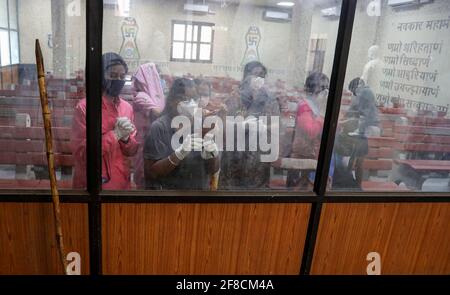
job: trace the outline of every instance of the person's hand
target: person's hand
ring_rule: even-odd
[[[208,133],[209,134],[206,134],[203,140],[203,149],[201,155],[202,158],[206,160],[215,158],[219,155],[219,151],[217,146],[213,139],[214,136],[213,135]]]
[[[114,129],[114,133],[118,141],[119,140],[126,141],[128,140],[131,133],[135,131],[135,127],[130,120],[126,117],[118,117],[116,121]]]
[[[181,161],[188,155],[189,155],[191,151],[201,151],[202,149],[203,143],[203,139],[197,135],[193,134],[189,134],[184,139],[182,145],[175,150],[174,152],[177,158]]]
[[[241,122],[244,124],[244,128],[246,126],[248,126],[249,131],[250,129],[254,130],[258,130],[258,133],[263,133],[267,132],[267,126],[263,121],[261,118],[251,117]]]

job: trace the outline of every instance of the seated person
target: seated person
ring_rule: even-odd
[[[378,114],[378,110],[376,106],[375,97],[370,88],[366,86],[363,80],[359,78],[354,78],[349,84],[349,90],[353,93],[352,100],[350,107],[344,116],[344,121],[339,123],[346,129],[348,133],[356,135],[356,134],[368,136],[380,136],[380,130],[378,127],[379,123]],[[353,128],[353,130],[347,130]]]
[[[175,117],[180,116],[185,116],[191,123],[199,102],[193,99],[197,96],[193,80],[183,78],[179,78],[174,81],[167,98],[165,107],[160,117],[152,123],[150,130],[145,140],[144,151],[144,161],[145,183],[146,189],[182,189],[203,190],[210,189],[210,179],[214,177],[219,169],[219,155],[218,148],[213,139],[207,135],[203,139],[201,134],[196,134],[192,132],[185,134],[181,137],[182,143],[178,142],[172,140],[178,131],[185,126],[180,126],[172,127],[172,122]]]
[[[336,136],[335,147],[335,174],[333,180],[333,188],[338,189],[347,189],[351,188],[360,189],[363,175],[363,169],[362,165],[365,157],[368,153],[368,141],[367,136],[380,136],[380,132],[377,108],[375,104],[375,96],[369,87],[365,86],[363,81],[358,78],[351,80],[349,85],[349,89],[354,95],[351,105],[347,112],[344,114],[344,118],[339,123],[339,130]],[[355,172],[353,176],[353,169]]]

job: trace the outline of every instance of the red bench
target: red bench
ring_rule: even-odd
[[[361,188],[365,191],[381,191],[404,190],[408,190],[403,187],[399,187],[396,183],[389,180],[389,176],[393,166],[394,149],[393,147],[396,141],[394,137],[369,137],[368,139],[369,151],[362,163],[363,176],[363,180],[361,183]],[[370,180],[371,177],[381,177],[386,179],[380,180]]]
[[[42,112],[39,97],[0,97],[0,124],[3,126],[16,126],[16,114],[21,113],[27,114],[30,116],[31,126],[43,126]],[[79,100],[67,99],[49,99],[52,115],[52,125],[56,127],[70,127],[72,120],[75,107]]]
[[[395,129],[396,139],[396,146],[397,156],[394,178],[397,183],[402,182],[415,189],[421,189],[423,182],[432,175],[439,177],[448,177],[450,170],[450,161],[446,161],[450,156],[450,119],[445,118],[421,117],[408,117],[408,125],[396,125]]]
[[[0,183],[1,187],[39,187],[47,177],[47,162],[45,150],[44,131],[42,127],[26,127],[0,126],[0,165],[15,165],[15,169],[16,175],[26,173],[26,168],[29,164],[29,168],[34,170],[36,177],[42,179],[22,179],[4,180]],[[56,168],[61,170],[61,175],[66,182],[65,186],[70,187],[71,180],[72,168],[74,162],[70,145],[71,129],[57,127],[52,129],[55,160],[55,164]]]

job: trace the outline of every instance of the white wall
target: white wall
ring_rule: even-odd
[[[85,10],[85,0],[60,0],[65,2],[65,8],[71,3],[77,1],[79,4],[79,11],[74,10],[75,14],[69,16],[67,11],[52,11],[51,0],[19,0],[18,4],[20,55],[20,63],[35,63],[35,40],[39,38],[44,58],[45,70],[52,73],[54,68],[53,63],[53,49],[48,46],[48,34],[52,34],[52,13],[64,13],[66,17],[64,26],[66,41],[66,55],[65,53],[67,78],[71,77],[74,72],[79,70],[83,70],[85,66],[85,38],[85,21],[86,17]],[[53,45],[58,47],[58,44]]]
[[[436,0],[432,3],[416,7],[394,9],[386,4],[386,1],[382,1],[381,12],[379,16],[369,16],[366,9],[371,0],[360,0],[357,5],[347,69],[346,70],[345,89],[353,78],[362,76],[364,67],[368,61],[368,49],[375,44],[379,46],[379,55],[380,61],[372,71],[368,82],[376,94],[427,103],[434,105],[447,107],[450,102],[450,57],[450,27],[437,30],[400,31],[397,27],[399,23],[410,22],[423,22],[425,28],[425,21],[445,19],[449,20],[450,10],[450,1]],[[414,41],[422,43],[442,43],[442,49],[441,54],[435,51],[430,54],[430,62],[428,66],[417,67],[418,71],[433,72],[437,71],[438,75],[436,81],[420,81],[396,77],[386,77],[383,73],[383,68],[394,68],[398,70],[413,70],[415,66],[393,65],[387,65],[383,60],[383,56],[401,56],[404,52],[397,53],[389,52],[388,43],[400,42],[404,44]],[[396,83],[401,83],[411,85],[429,87],[435,89],[439,88],[438,95],[413,94],[396,89],[394,84],[391,90],[380,86],[380,81],[392,81]],[[313,17],[312,33],[336,36],[338,19],[325,19],[316,13]],[[324,73],[331,73],[331,68],[334,51],[334,40],[329,40],[327,44],[327,49]],[[419,53],[406,53],[408,57],[428,58],[428,54]],[[411,104],[407,106],[412,109],[418,106]]]
[[[449,105],[450,101],[450,24],[443,28],[434,30],[426,29],[426,22],[434,20],[450,20],[450,1],[436,0],[433,3],[425,5],[415,9],[401,9],[396,11],[391,7],[383,6],[380,22],[380,29],[377,42],[380,46],[382,60],[375,74],[373,86],[376,93],[406,99],[423,102],[444,107]],[[409,79],[396,76],[393,78],[385,75],[381,69],[386,68],[401,70],[412,70],[416,68],[420,72],[438,72],[436,81],[424,81],[420,79]],[[395,83],[399,83],[417,86],[429,87],[435,89],[439,87],[439,91],[437,95],[427,95],[424,93],[417,94],[397,89],[389,89],[380,86],[380,81],[389,81],[391,80]],[[404,53],[405,57],[422,58],[430,58],[430,63],[426,65],[415,66],[400,64],[400,58],[398,63],[394,65],[386,63],[383,59],[384,56],[397,56],[401,57]],[[414,41],[421,43],[437,43],[442,44],[441,52],[434,50],[430,53],[418,52],[405,52],[405,44]],[[401,23],[409,23],[411,22],[422,22],[422,29],[418,30],[399,30],[397,26]],[[388,48],[388,43],[397,43],[402,41],[402,47],[400,52],[393,52]]]
[[[34,49],[35,45],[35,39],[39,39],[41,44],[43,54],[45,58],[44,61],[47,72],[53,70],[52,59],[53,58],[52,49],[47,46],[47,34],[52,33],[51,12],[51,7],[50,0],[32,1],[34,0],[18,0],[18,7],[19,29],[20,55],[20,63],[36,63],[35,58],[35,53]]]
[[[236,70],[241,64],[246,46],[245,41],[245,35],[250,25],[258,25],[261,35],[261,42],[259,46],[260,59],[267,67],[277,72],[273,76],[286,78],[289,65],[286,45],[289,44],[291,23],[281,23],[262,21],[263,9],[244,5],[238,6],[232,5],[222,9],[218,3],[209,4],[216,11],[216,15],[187,15],[182,10],[184,1],[134,0],[131,7],[131,16],[135,18],[139,27],[137,38],[137,44],[141,57],[141,61],[152,61],[165,63],[169,66],[162,70],[177,75],[189,73],[195,75],[213,75],[224,76],[229,75],[236,78],[241,77],[242,73]],[[209,22],[227,30],[215,30],[214,35],[213,64],[206,64],[175,62],[170,62],[170,51],[171,29],[172,20],[187,20]],[[114,8],[104,10],[104,35],[103,50],[119,52],[122,41],[121,24],[123,18],[114,15]],[[233,66],[231,71],[221,66]]]
[[[135,18],[139,27],[137,38],[137,44],[140,54],[139,64],[150,61],[161,64],[163,72],[175,75],[191,74],[195,75],[230,76],[240,80],[242,73],[242,62],[246,47],[245,36],[250,26],[255,25],[260,29],[261,39],[259,46],[260,60],[269,68],[269,80],[281,79],[289,81],[290,86],[302,86],[305,78],[306,62],[306,54],[311,34],[326,33],[328,38],[327,51],[324,71],[330,75],[338,22],[318,16],[319,10],[314,8],[314,1],[300,0],[293,14],[293,21],[286,23],[270,22],[262,20],[263,7],[255,5],[230,5],[222,9],[219,3],[210,3],[210,7],[215,11],[215,15],[188,15],[183,12],[183,0],[131,0],[131,16]],[[214,32],[213,64],[208,64],[177,62],[170,62],[171,20],[186,20],[210,22],[220,28]],[[36,37],[41,40],[47,71],[53,71],[53,50],[47,46],[47,35],[52,33],[51,16],[51,0],[19,0],[21,63],[34,63],[34,41]],[[69,78],[75,71],[84,69],[85,61],[85,0],[80,0],[80,15],[70,16],[65,12],[66,56],[67,74]],[[124,17],[115,16],[113,8],[105,6],[103,32],[103,51],[119,52],[123,41],[121,28]],[[66,6],[78,0],[63,0]],[[261,3],[257,1],[249,1],[253,3]]]

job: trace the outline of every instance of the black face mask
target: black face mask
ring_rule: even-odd
[[[106,80],[105,87],[105,91],[109,96],[116,97],[119,95],[125,84],[125,80]]]

